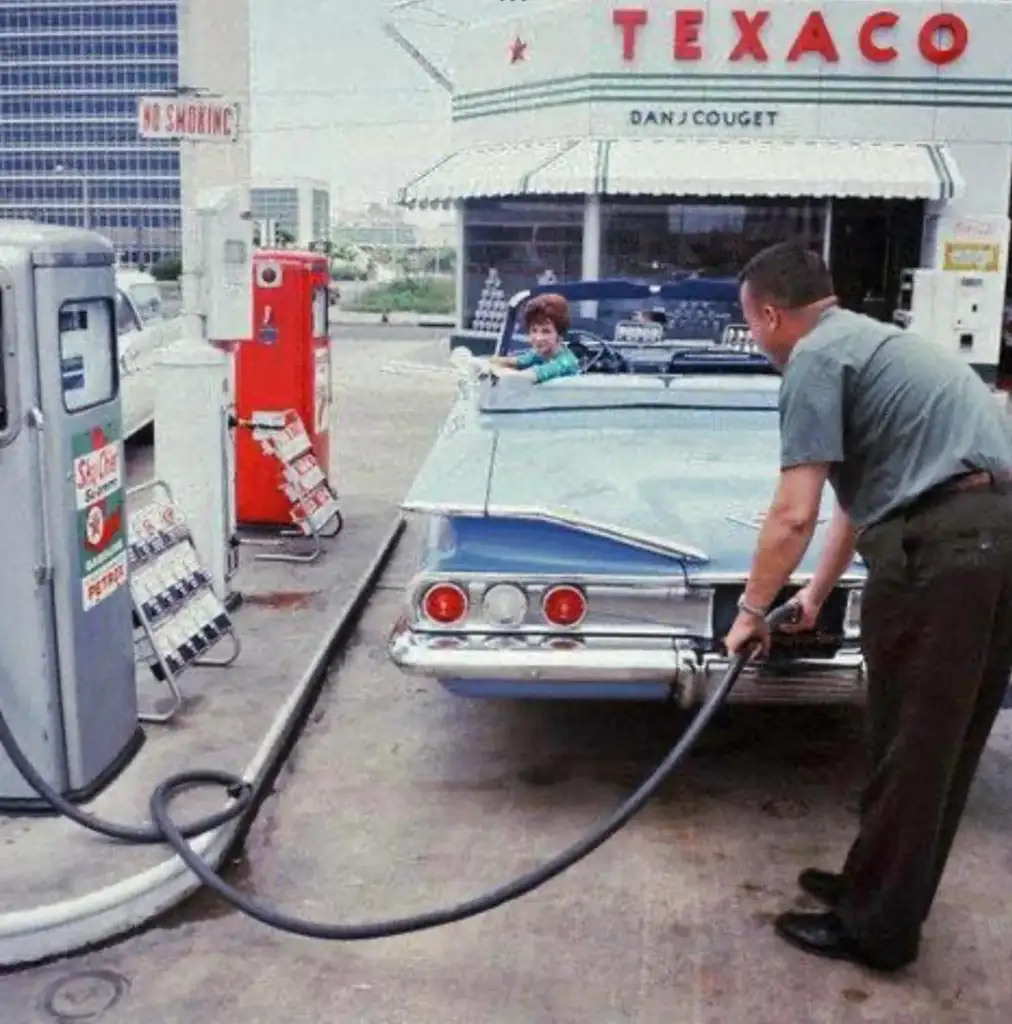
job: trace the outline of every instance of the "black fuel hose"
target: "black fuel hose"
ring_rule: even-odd
[[[135,845],[152,845],[170,842],[167,835],[157,824],[150,826],[133,826],[114,823],[84,811],[68,800],[37,771],[17,742],[0,707],[0,745],[14,766],[33,790],[56,812],[86,829],[102,836]],[[221,810],[184,826],[174,826],[181,842],[208,832],[238,817],[250,806],[253,796],[253,786],[228,772],[208,770],[201,773],[204,786],[216,785],[224,789],[233,801]]]
[[[154,827],[141,828],[116,825],[78,810],[41,777],[22,752],[0,710],[0,744],[29,785],[59,813],[94,832],[130,843],[166,842],[203,884],[242,913],[276,930],[312,939],[346,941],[380,939],[430,929],[480,915],[530,893],[592,853],[631,820],[642,809],[685,758],[724,703],[752,654],[752,648],[734,657],[721,682],[663,761],[632,795],[583,838],[542,865],[490,891],[457,905],[404,917],[357,924],[335,924],[305,920],[267,906],[223,881],[190,847],[186,839],[236,818],[249,805],[253,792],[246,780],[223,770],[195,770],[178,773],[162,781],[154,791],[149,804]],[[221,811],[187,827],[176,826],[170,815],[171,802],[185,791],[216,785],[226,790],[233,802]],[[795,602],[786,602],[765,618],[771,631],[797,618],[800,609]]]

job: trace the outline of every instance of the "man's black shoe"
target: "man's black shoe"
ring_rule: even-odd
[[[833,913],[812,914],[789,912],[780,915],[775,922],[775,932],[792,945],[806,952],[827,958],[846,961],[876,970],[889,972],[898,970],[913,961],[914,957],[884,959],[870,956],[864,952],[847,932],[839,918]]]
[[[829,906],[834,906],[839,902],[843,886],[842,875],[814,868],[810,868],[801,872],[798,878],[798,884],[802,890]]]

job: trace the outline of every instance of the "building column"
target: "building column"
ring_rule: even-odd
[[[831,269],[832,232],[833,230],[833,214],[834,210],[832,196],[826,199],[825,210],[822,257],[827,267]]]
[[[594,194],[587,194],[584,201],[581,277],[586,280],[598,280],[601,274],[602,227],[601,208],[601,196]],[[580,303],[580,316],[587,318],[595,318],[597,313],[597,301],[585,301]]]
[[[600,278],[602,240],[601,199],[600,195],[586,195],[584,205],[582,260],[582,278],[591,280]]]
[[[202,92],[236,102],[239,108],[239,137],[232,143],[182,140],[180,144],[182,259],[181,287],[185,337],[195,341],[203,337],[203,321],[200,315],[200,274],[203,258],[200,215],[197,209],[197,195],[204,189],[237,185],[249,190],[251,180],[250,0],[217,0],[213,3],[199,0],[180,0],[178,7],[179,43],[179,73],[181,85],[198,95]]]
[[[455,244],[456,252],[455,275],[455,314],[457,331],[465,329],[465,311],[464,306],[466,277],[465,273],[466,263],[466,203],[462,199],[455,202],[455,221],[456,235]]]
[[[182,289],[183,317],[180,342],[160,352],[155,370],[155,477],[165,481],[190,525],[197,550],[211,576],[214,591],[223,602],[232,596],[228,583],[235,566],[234,454],[226,429],[226,413],[234,395],[233,359],[208,340],[231,341],[250,336],[253,320],[238,339],[208,339],[205,321],[205,278],[205,240],[199,199],[204,190],[239,186],[242,204],[248,209],[251,171],[249,0],[180,0],[178,8],[180,86],[195,95],[203,93],[237,103],[240,114],[238,139],[232,142],[182,141],[180,145],[182,208]],[[252,298],[251,270],[244,268],[250,302]]]

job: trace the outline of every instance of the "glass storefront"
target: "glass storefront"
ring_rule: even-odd
[[[714,275],[735,274],[750,256],[768,244],[792,236],[822,251],[826,204],[820,200],[706,200],[680,199],[677,203],[631,198],[602,201],[601,276],[664,280],[678,272],[696,272]],[[583,196],[543,200],[470,200],[466,206],[464,276],[464,323],[470,325],[478,308],[499,301],[540,280],[580,278],[582,272]]]
[[[818,251],[822,251],[825,226],[825,201],[800,199],[710,200],[683,198],[674,203],[664,203],[652,198],[641,201],[626,199],[602,203],[602,276],[662,280],[686,271],[711,276],[734,276],[750,257],[768,245],[791,237]]]
[[[825,199],[780,197],[723,199],[683,197],[667,202],[656,197],[605,197],[601,204],[600,276],[659,282],[687,273],[733,277],[753,255],[768,245],[791,238],[823,253],[828,216],[832,239],[830,259],[842,304],[889,319],[902,267],[918,265],[923,208],[919,201],[835,200],[831,206]],[[584,196],[547,199],[469,200],[465,208],[463,309],[465,326],[494,331],[497,314],[511,295],[540,281],[578,279],[582,274]]]
[[[830,262],[837,294],[843,306],[864,311],[887,320],[891,318],[897,300],[902,269],[919,266],[923,228],[923,202],[911,200],[862,199],[834,199],[832,219]]]
[[[582,275],[583,220],[584,199],[581,195],[559,201],[470,200],[466,206],[463,303],[465,324],[470,326],[480,303],[485,306],[501,302],[540,279],[579,279]]]

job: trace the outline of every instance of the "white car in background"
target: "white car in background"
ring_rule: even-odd
[[[155,278],[146,272],[127,268],[116,268],[116,317],[123,429],[123,439],[131,437],[152,423],[154,419],[155,391],[155,363],[160,352],[177,341],[182,335],[182,317],[167,316],[161,290]]]

